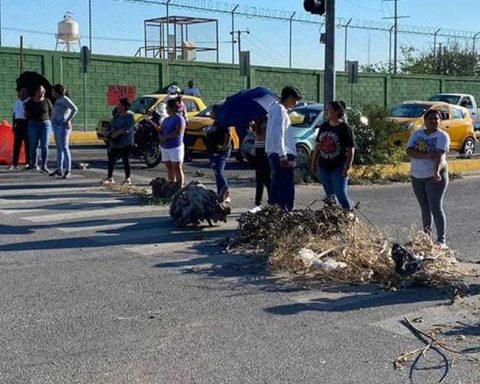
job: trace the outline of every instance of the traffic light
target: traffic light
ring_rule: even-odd
[[[304,10],[313,14],[322,15],[325,13],[325,4],[327,0],[304,0]]]

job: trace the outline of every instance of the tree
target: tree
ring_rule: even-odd
[[[432,46],[428,51],[420,52],[413,47],[404,46],[400,47],[401,54],[398,64],[398,73],[409,74],[422,74],[437,75],[460,76],[480,76],[480,56],[466,46],[462,46],[459,42],[455,41],[445,45],[439,45],[435,50]],[[364,72],[377,73],[391,73],[391,67],[388,62],[379,62],[374,64],[362,65],[360,69]]]
[[[429,51],[424,52],[417,56],[413,54],[408,57],[403,68],[404,73],[417,74],[430,74],[456,76],[476,76],[480,75],[480,69],[479,56],[470,49],[465,46],[462,47],[459,42],[454,42],[448,45],[439,46],[434,50],[432,46]]]

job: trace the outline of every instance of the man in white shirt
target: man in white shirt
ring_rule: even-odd
[[[272,205],[278,205],[284,210],[289,211],[293,209],[295,193],[294,180],[294,161],[297,153],[295,144],[294,133],[292,129],[288,110],[297,105],[298,101],[302,99],[300,91],[296,88],[292,86],[287,86],[282,89],[281,100],[273,105],[268,112],[268,122],[266,132],[266,139],[265,150],[268,155],[271,172],[271,183],[269,195],[269,203]]]
[[[13,107],[13,126],[14,136],[13,155],[13,159],[12,163],[9,168],[11,170],[19,168],[19,160],[22,144],[24,144],[24,152],[26,156],[26,164],[30,163],[28,143],[28,121],[25,117],[24,105],[28,98],[28,90],[25,88],[23,88],[18,91],[18,98],[15,103]]]
[[[187,95],[201,98],[201,93],[199,89],[194,87],[194,83],[193,80],[189,80],[188,83],[188,87],[184,89],[184,95]]]

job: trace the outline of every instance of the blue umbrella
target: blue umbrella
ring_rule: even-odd
[[[271,89],[264,87],[257,87],[257,88],[241,91],[231,96],[227,97],[224,103],[218,108],[216,119],[219,124],[225,126],[234,126],[241,139],[246,135],[250,121],[264,117],[270,108],[279,99]]]

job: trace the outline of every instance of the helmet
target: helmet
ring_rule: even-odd
[[[181,92],[181,90],[179,86],[175,85],[172,85],[168,87],[167,92],[169,95],[173,95],[180,94]]]

